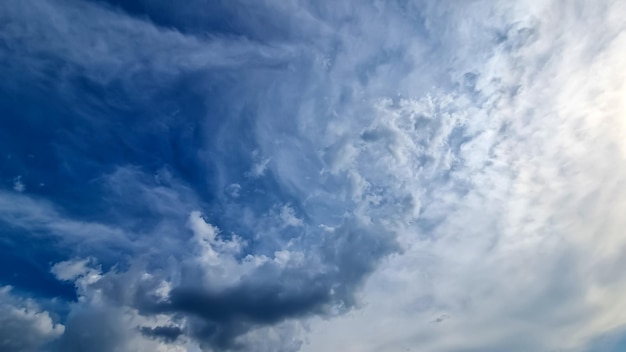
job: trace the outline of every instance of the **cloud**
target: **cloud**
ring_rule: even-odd
[[[600,24],[609,11],[624,11],[621,5],[605,3],[580,14],[571,3],[503,12],[503,15],[521,17],[503,42],[494,43],[491,59],[459,69],[477,73],[476,83],[470,92],[464,88],[417,100],[388,101],[383,104],[377,129],[367,134],[367,140],[395,142],[394,160],[416,157],[419,167],[396,162],[380,163],[408,189],[435,189],[419,194],[419,212],[407,212],[406,225],[396,223],[405,250],[401,256],[394,256],[377,270],[362,293],[366,307],[344,319],[314,324],[311,344],[302,350],[312,351],[330,348],[364,351],[411,349],[432,351],[499,350],[589,350],[590,338],[623,327],[624,321],[615,320],[608,302],[618,302],[609,292],[618,292],[621,279],[599,280],[604,269],[623,261],[623,245],[615,241],[621,219],[614,210],[624,208],[621,190],[623,151],[619,141],[625,130],[618,116],[623,115],[623,86],[614,75],[622,59],[623,35],[615,35],[624,28],[611,21]],[[595,31],[572,25],[584,20],[602,27]],[[450,317],[435,326],[428,323],[444,313]],[[455,148],[457,127],[466,135]],[[428,143],[424,148],[415,142],[421,132]],[[603,43],[602,55],[592,48],[596,43]],[[523,18],[532,14],[532,20],[524,26]],[[439,133],[448,138],[436,143]],[[459,22],[460,29],[473,19]],[[558,336],[573,336],[566,342]],[[463,11],[450,11],[464,17]]]
[[[25,186],[21,179],[21,176],[16,176],[18,177],[14,178],[14,183],[13,188],[16,192],[20,192],[20,193],[25,191]]]
[[[57,263],[52,267],[51,272],[60,280],[68,281],[72,281],[88,272],[87,264],[89,263],[89,259],[84,259],[82,260],[61,262]]]
[[[108,250],[106,245],[99,245],[98,242],[108,242],[111,248],[117,246],[130,249],[133,245],[127,241],[127,237],[123,230],[95,222],[86,222],[72,219],[61,214],[49,201],[18,194],[10,194],[3,191],[0,197],[0,208],[2,212],[1,218],[3,222],[17,228],[21,228],[29,231],[35,236],[39,233],[43,236],[51,234],[67,244],[77,243],[83,241],[84,245],[93,249],[101,249]]]
[[[153,328],[149,327],[142,327],[140,330],[142,334],[146,336],[164,340],[166,342],[170,343],[176,341],[176,339],[184,333],[179,327],[175,326],[158,326]]]
[[[1,70],[7,77],[0,90],[23,105],[5,103],[15,136],[4,135],[2,145],[14,156],[0,163],[9,190],[0,190],[0,222],[8,238],[49,239],[59,256],[42,264],[60,281],[74,283],[78,299],[55,305],[43,298],[10,298],[6,307],[49,304],[60,312],[56,315],[33,307],[16,329],[26,332],[36,320],[45,321],[45,332],[28,349],[46,345],[51,350],[207,351],[254,350],[259,351],[380,350],[461,351],[588,350],[604,334],[622,331],[625,323],[620,315],[624,253],[624,124],[624,6],[616,1],[535,2],[475,1],[454,5],[441,1],[343,2],[191,2],[45,1],[34,5],[10,0],[0,5],[0,45],[10,49],[0,53]],[[47,186],[17,193],[15,174]]]
[[[4,53],[3,60],[11,60],[12,55],[25,54],[27,59],[22,62],[40,71],[56,59],[71,65],[69,73],[76,69],[84,69],[90,78],[102,83],[110,82],[122,75],[136,75],[146,68],[156,74],[170,75],[188,69],[217,68],[231,68],[246,64],[263,66],[280,62],[281,51],[246,40],[224,40],[216,36],[212,40],[204,41],[192,36],[186,36],[177,31],[159,28],[146,21],[92,3],[68,0],[61,3],[45,2],[32,6],[26,6],[18,1],[3,3],[3,18],[7,30],[3,32],[2,38],[12,50]],[[34,19],[39,19],[39,23],[29,22]]]
[[[42,346],[64,334],[64,326],[60,324],[55,324],[49,312],[41,309],[33,300],[28,299],[24,299],[13,293],[10,286],[5,286],[0,289],[0,349],[7,351],[25,352],[34,351],[39,351]]]

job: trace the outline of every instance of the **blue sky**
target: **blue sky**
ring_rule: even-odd
[[[459,352],[478,351],[622,351],[626,326],[625,228],[626,181],[626,5],[619,1],[392,1],[112,0],[4,0],[0,8],[0,351],[350,351],[361,352],[394,351]]]

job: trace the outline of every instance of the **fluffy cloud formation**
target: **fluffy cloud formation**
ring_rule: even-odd
[[[5,286],[0,289],[0,348],[4,351],[18,351],[22,352],[37,351],[45,344],[61,336],[64,332],[64,326],[61,324],[55,324],[48,311],[42,310],[33,300],[21,298],[10,291],[13,289],[9,286]]]
[[[8,153],[0,168],[5,182],[0,194],[0,225],[6,235],[0,250],[18,253],[5,263],[22,269],[0,272],[0,283],[19,287],[27,299],[4,289],[0,301],[7,317],[0,321],[1,335],[33,336],[25,340],[4,339],[5,350],[96,351],[397,351],[610,351],[618,345],[626,323],[622,313],[626,280],[620,269],[626,261],[623,211],[626,207],[626,138],[625,5],[617,1],[472,1],[456,4],[438,1],[344,2],[323,1],[207,2],[65,0],[34,2],[11,0],[0,3],[0,73],[10,78],[0,84],[5,114],[0,146]],[[25,279],[33,274],[42,285]]]

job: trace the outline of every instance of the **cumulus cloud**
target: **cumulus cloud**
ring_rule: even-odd
[[[87,266],[89,259],[82,259],[84,260],[68,261],[56,263],[51,269],[51,272],[60,280],[68,281],[72,281],[76,279],[80,276],[84,276],[89,270]]]
[[[42,265],[59,280],[76,286],[77,301],[66,300],[58,316],[43,310],[33,301],[3,291],[7,316],[0,324],[0,331],[38,331],[33,340],[6,340],[8,350],[35,350],[45,345],[53,350],[146,351],[310,351],[331,350],[508,351],[589,350],[605,334],[619,335],[626,323],[619,313],[623,305],[624,221],[625,138],[624,5],[616,1],[533,2],[475,1],[454,4],[438,1],[345,2],[317,1],[212,4],[202,0],[179,4],[167,1],[45,1],[35,4],[10,0],[0,5],[0,44],[10,50],[0,51],[1,72],[12,78],[1,84],[2,92],[51,106],[49,119],[33,108],[8,106],[8,110],[28,122],[18,130],[45,141],[44,147],[28,146],[49,157],[52,163],[18,159],[7,165],[15,192],[0,190],[0,219],[12,242],[19,234],[51,240],[62,259]],[[20,194],[16,173],[57,185]],[[26,148],[19,139],[6,144],[17,155]]]
[[[46,344],[64,334],[64,326],[61,324],[56,324],[48,311],[44,310],[36,304],[33,300],[21,298],[18,294],[13,293],[11,286],[5,286],[0,289],[0,347],[3,351],[32,352],[39,351]]]

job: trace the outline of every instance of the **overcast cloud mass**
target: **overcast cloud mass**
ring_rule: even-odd
[[[451,352],[626,352],[626,16],[626,2],[618,0],[478,0],[456,1],[426,0],[2,0],[0,8],[0,352],[242,351]]]

